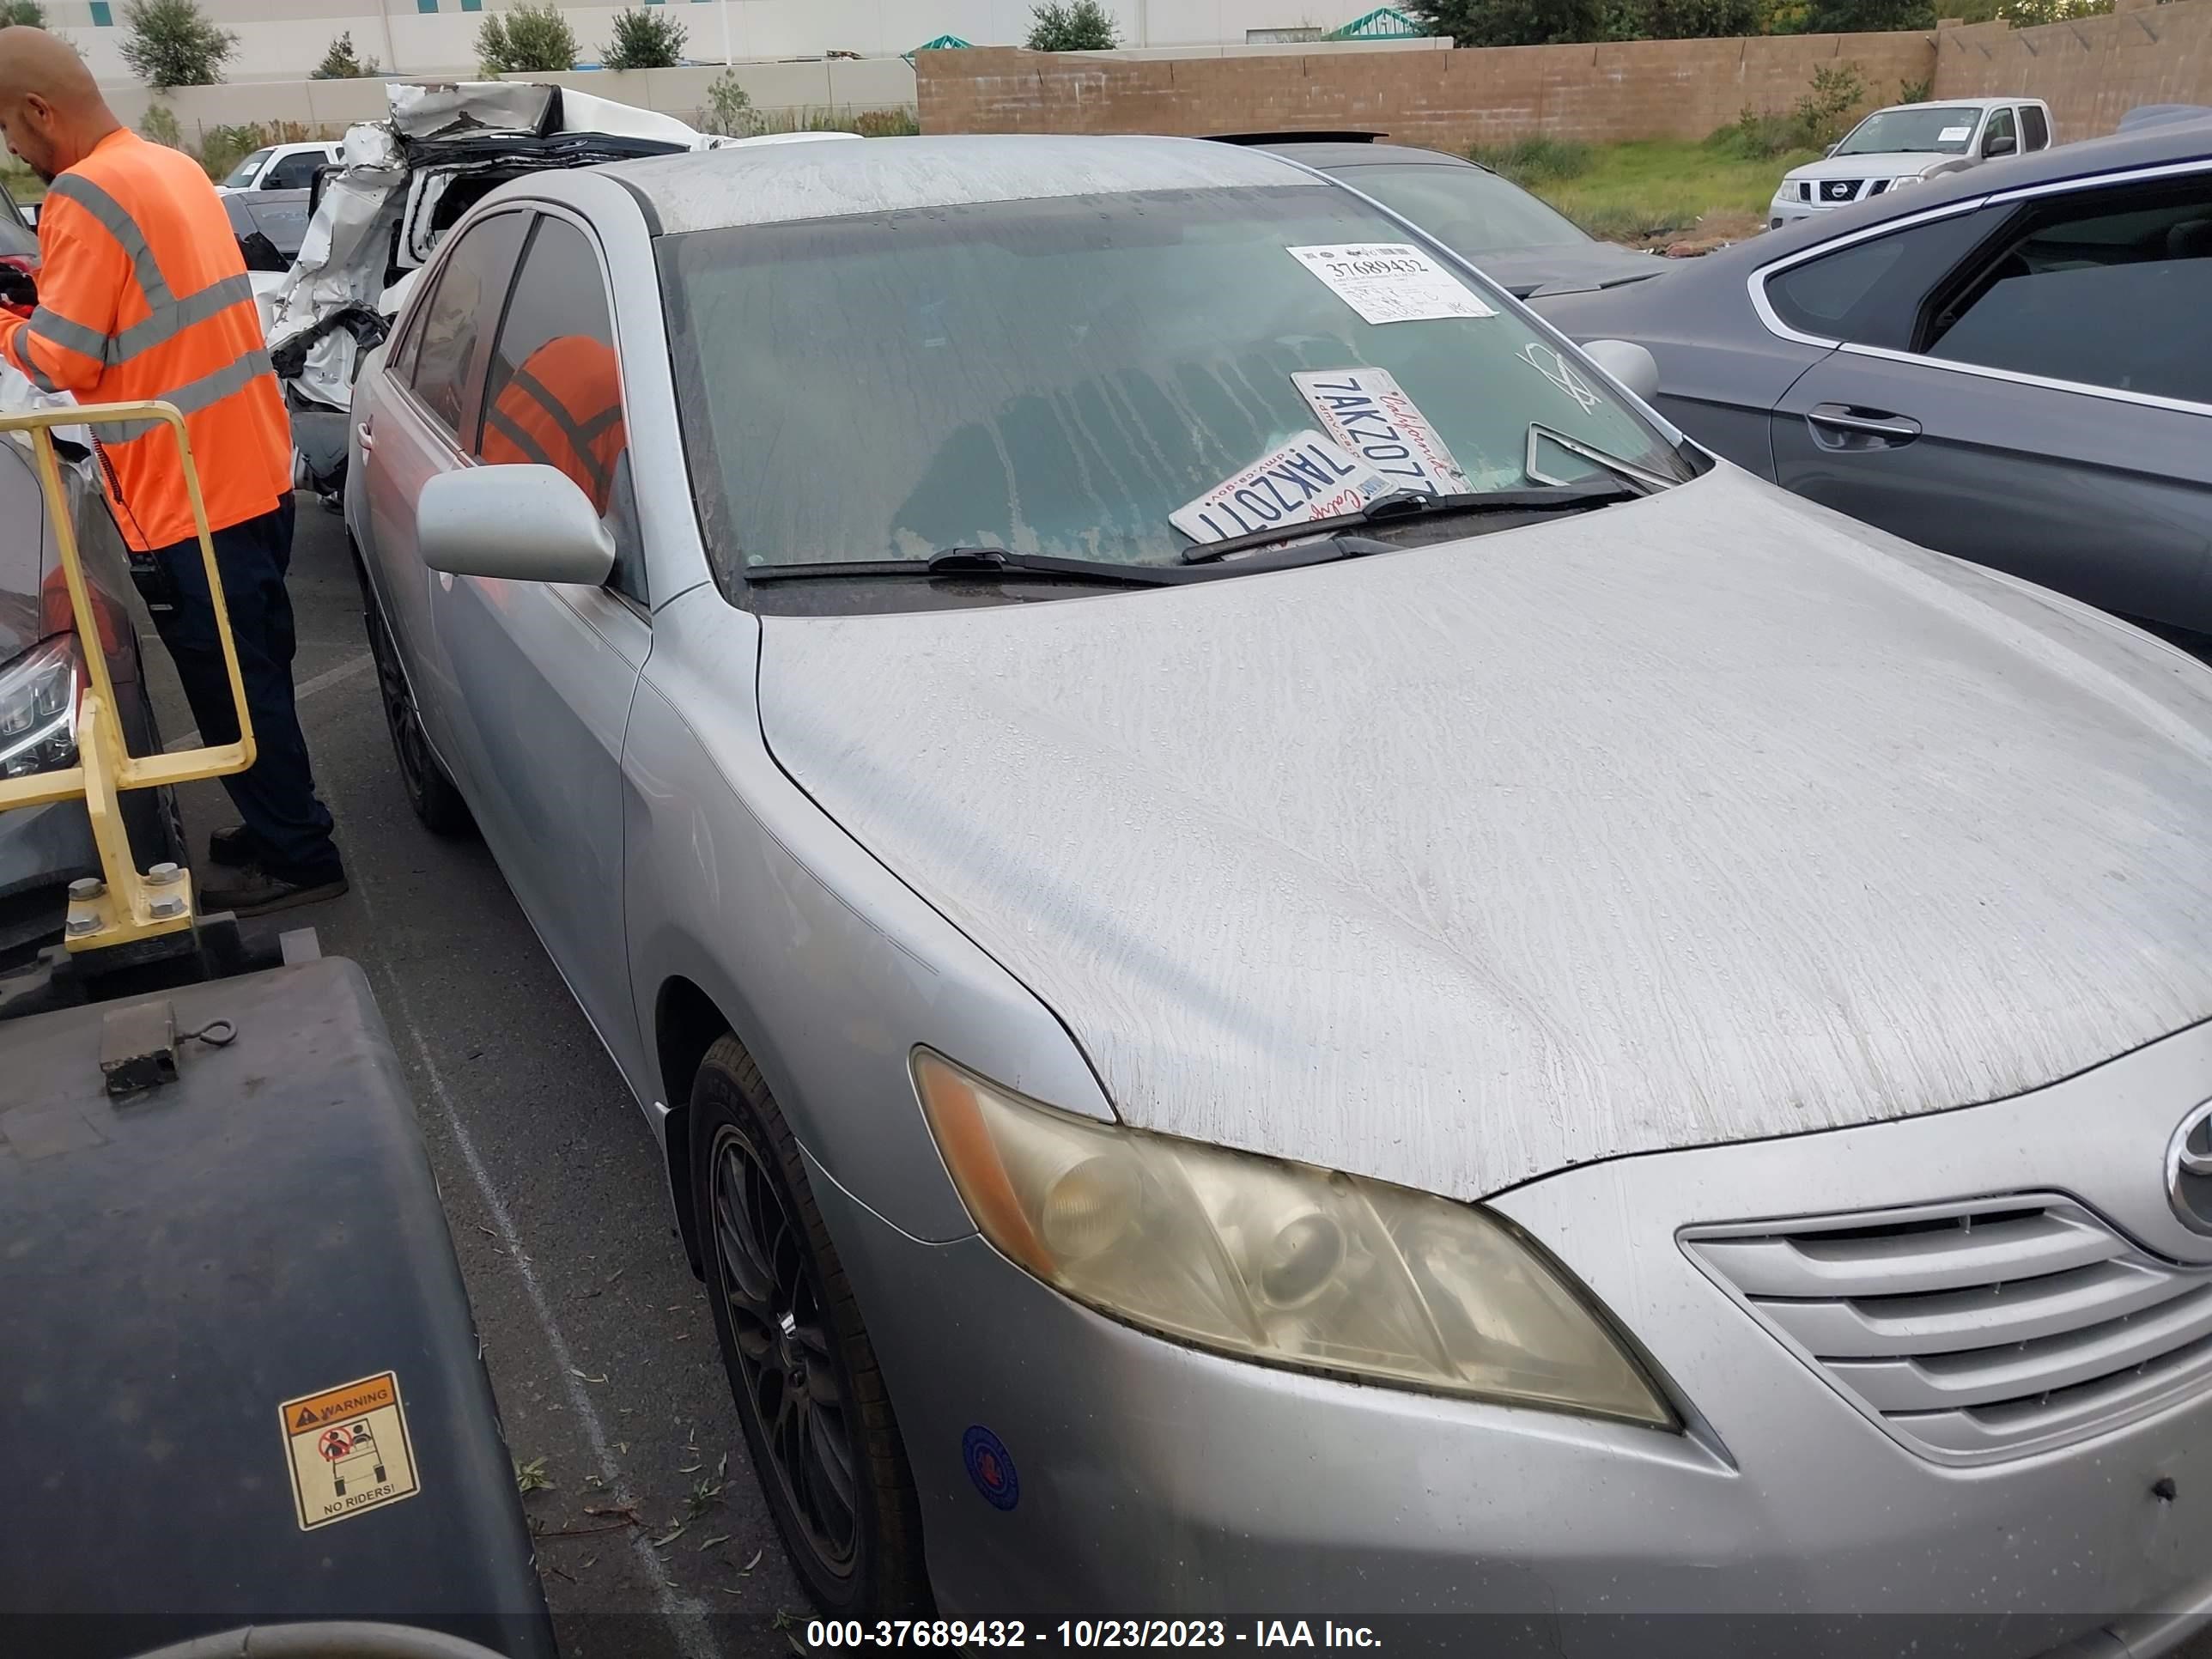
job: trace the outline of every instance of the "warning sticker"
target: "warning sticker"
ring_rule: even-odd
[[[300,1527],[307,1531],[416,1494],[419,1486],[396,1375],[386,1371],[319,1394],[287,1401],[280,1407]]]
[[[1376,325],[1421,319],[1492,317],[1496,312],[1455,276],[1436,264],[1417,246],[1405,244],[1287,246],[1286,251],[1341,298],[1368,323]]]
[[[1467,491],[1471,483],[1434,428],[1389,371],[1359,366],[1339,370],[1293,373],[1291,380],[1337,444],[1402,488],[1419,489],[1431,495]]]

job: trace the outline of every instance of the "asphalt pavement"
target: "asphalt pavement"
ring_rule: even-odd
[[[673,1234],[652,1133],[479,841],[435,838],[411,815],[393,768],[341,520],[302,495],[290,585],[301,644],[295,678],[320,793],[335,816],[352,886],[344,897],[291,914],[316,928],[325,954],[351,957],[366,969],[409,1077],[483,1340],[512,1456],[524,1466],[525,1506],[538,1534],[538,1563],[565,1659],[742,1659],[794,1650],[809,1615],[754,1479],[715,1345],[707,1300]],[[218,782],[188,786],[182,804],[202,878],[207,833],[237,818]],[[165,651],[149,635],[145,653],[163,732],[175,743],[191,724]]]

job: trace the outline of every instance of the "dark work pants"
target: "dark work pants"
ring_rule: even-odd
[[[212,534],[257,750],[252,768],[222,780],[247,829],[258,842],[258,859],[271,873],[295,883],[314,884],[337,878],[343,872],[328,811],[315,794],[307,747],[296,713],[291,670],[295,651],[295,623],[286,584],[294,534],[295,501],[288,493],[274,511]],[[173,608],[153,610],[157,630],[175,664],[204,744],[234,742],[237,724],[199,544],[196,539],[159,550],[154,556],[174,598]]]

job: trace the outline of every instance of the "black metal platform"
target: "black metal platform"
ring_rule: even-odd
[[[359,968],[331,958],[0,1022],[0,1656],[113,1659],[247,1624],[349,1619],[411,1624],[471,1638],[514,1659],[550,1659],[556,1649],[470,1308],[402,1071]],[[226,1047],[180,1043],[176,1079],[121,1102],[108,1097],[99,1060],[112,1018],[147,1000],[170,1003],[179,1034],[229,1021],[237,1033]]]

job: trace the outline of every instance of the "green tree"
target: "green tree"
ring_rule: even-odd
[[[1099,0],[1048,0],[1033,9],[1031,27],[1025,44],[1030,50],[1042,52],[1085,52],[1112,50],[1120,45],[1117,24]]]
[[[183,142],[179,125],[173,111],[165,104],[157,101],[149,103],[142,118],[141,134],[151,142],[175,149],[183,149]]]
[[[310,73],[310,78],[319,80],[359,78],[375,76],[380,66],[374,57],[364,59],[358,58],[348,30],[332,42],[321,63]]]
[[[0,3],[0,25],[46,27],[47,21],[43,6],[36,0],[5,0],[5,3]]]
[[[223,64],[238,50],[238,35],[216,27],[194,0],[129,0],[124,10],[127,33],[119,50],[128,67],[153,89],[162,93],[178,87],[220,83]]]
[[[488,76],[565,71],[574,68],[578,50],[574,33],[559,8],[549,0],[517,0],[505,12],[485,16],[476,41],[481,70]]]
[[[614,19],[612,37],[603,53],[603,67],[611,70],[675,68],[682,64],[688,33],[684,26],[667,19],[659,9],[643,10],[628,7]]]
[[[1938,12],[1932,0],[1809,0],[1804,26],[1805,33],[1847,33],[1920,30],[1934,27]]]
[[[1607,38],[1610,27],[1620,27],[1626,9],[1607,4],[1605,0],[1409,0],[1405,8],[1434,33],[1449,34],[1460,47],[1570,43]]]

